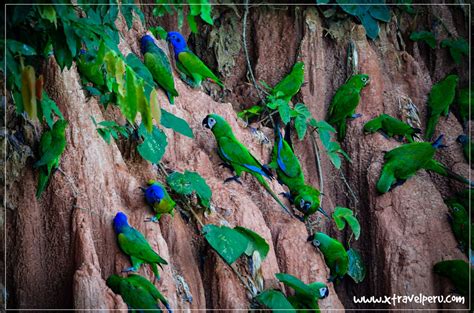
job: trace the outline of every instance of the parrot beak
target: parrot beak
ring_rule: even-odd
[[[210,129],[210,127],[208,123],[208,121],[209,117],[207,115],[203,121],[202,120],[202,125],[205,127]]]
[[[330,218],[328,214],[324,211],[322,207],[319,207],[317,210],[325,216],[325,217]]]

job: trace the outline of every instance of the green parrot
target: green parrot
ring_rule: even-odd
[[[287,298],[294,308],[298,310],[309,310],[319,312],[318,300],[326,298],[329,294],[329,289],[327,285],[321,282],[315,282],[308,284],[306,284],[294,276],[289,274],[283,273],[274,274],[278,280],[295,291],[294,295],[290,296]]]
[[[137,271],[142,264],[146,263],[150,265],[155,275],[155,279],[160,277],[159,276],[157,265],[161,266],[161,264],[168,265],[167,261],[160,257],[151,247],[143,235],[137,230],[129,225],[127,217],[123,212],[118,212],[114,219],[114,229],[117,235],[119,245],[124,253],[130,256],[132,267],[123,270],[123,272],[132,272]]]
[[[220,86],[224,88],[224,85],[221,81],[199,58],[189,49],[183,36],[178,32],[169,32],[167,35],[167,39],[173,46],[176,64],[177,67],[184,81],[194,88],[200,87],[203,79],[210,79]]]
[[[469,91],[469,87],[461,89],[460,89],[458,94],[457,101],[459,108],[459,112],[462,121],[464,125],[467,121],[472,119],[472,115],[474,112],[473,104],[474,106],[474,100],[471,95]],[[473,86],[471,86],[472,90]]]
[[[41,137],[39,150],[41,158],[33,166],[39,169],[38,187],[37,188],[36,197],[39,198],[47,186],[50,176],[54,170],[59,167],[60,160],[66,146],[65,130],[69,123],[65,120],[57,120],[54,124],[51,130],[44,132]]]
[[[204,127],[209,128],[214,135],[217,142],[218,147],[217,151],[219,156],[223,160],[225,165],[235,171],[236,175],[225,180],[227,182],[234,180],[241,184],[239,178],[243,172],[247,172],[254,176],[265,189],[288,214],[292,215],[286,206],[281,202],[277,196],[271,189],[264,177],[272,179],[273,177],[269,169],[262,165],[249,151],[245,146],[240,143],[233,133],[232,129],[225,119],[216,114],[211,114],[206,116],[202,123]]]
[[[298,62],[294,64],[294,65],[290,73],[286,76],[271,90],[271,94],[274,99],[281,99],[288,103],[291,101],[292,97],[298,93],[304,81],[304,62]]]
[[[467,135],[463,134],[459,136],[458,135],[457,141],[461,144],[463,148],[463,152],[464,156],[469,163],[474,159],[473,157],[474,149],[473,143]]]
[[[363,88],[368,85],[370,80],[368,75],[364,74],[359,74],[353,76],[344,84],[338,88],[330,104],[328,115],[328,122],[335,127],[338,132],[338,140],[340,141],[344,140],[346,133],[346,118],[355,118],[360,116],[360,114],[355,114],[355,111],[360,101],[360,93]]]
[[[426,129],[425,134],[425,139],[430,140],[434,133],[438,120],[441,115],[448,116],[450,106],[454,100],[456,87],[458,80],[458,75],[448,75],[448,76],[436,84],[432,86],[428,99],[428,116]]]
[[[474,277],[473,269],[470,267],[469,263],[463,260],[448,260],[436,263],[434,267],[434,272],[442,276],[449,278],[455,287],[456,292],[467,297],[469,296],[469,272],[471,272],[471,276]],[[471,294],[474,290],[474,286],[471,285]]]
[[[444,165],[433,158],[437,149],[444,147],[441,143],[443,134],[432,144],[428,142],[418,142],[405,144],[386,153],[384,157],[385,161],[381,174],[376,186],[377,190],[381,193],[387,193],[390,189],[402,184],[419,170],[423,169],[432,171],[444,176],[454,179],[466,184],[473,185],[469,180],[451,171]]]
[[[289,193],[283,193],[292,203],[294,203],[296,208],[304,214],[303,218],[300,220],[305,221],[312,214],[318,211],[328,217],[327,213],[319,206],[320,204],[319,198],[320,192],[312,186],[305,184],[303,171],[302,170],[298,159],[294,153],[292,148],[289,143],[290,132],[288,127],[286,133],[287,139],[283,138],[278,123],[275,127],[275,142],[272,154],[272,161],[268,166],[271,168],[276,170],[278,181],[282,184],[286,185],[289,189]]]
[[[321,232],[318,232],[308,238],[308,241],[312,241],[315,246],[318,247],[324,256],[325,261],[331,272],[331,277],[327,280],[330,282],[334,282],[337,278],[342,279],[345,274],[347,273],[349,264],[349,258],[347,253],[342,243],[335,239]]]
[[[161,215],[168,213],[172,216],[174,216],[174,212],[173,210],[176,204],[174,200],[171,198],[163,185],[151,179],[148,183],[149,187],[145,189],[141,188],[144,191],[145,195],[146,202],[153,208],[156,213],[154,217],[147,219],[147,221],[156,222],[160,219]]]
[[[382,114],[377,117],[367,122],[364,126],[364,131],[369,133],[373,133],[379,130],[386,138],[395,136],[399,136],[400,142],[404,136],[409,143],[414,142],[414,137],[417,137],[417,133],[421,133],[421,129],[412,127],[406,123],[389,115],[385,114]]]
[[[153,37],[149,35],[144,35],[141,40],[141,50],[144,56],[144,63],[152,75],[154,80],[160,87],[164,89],[168,97],[170,103],[174,105],[174,97],[179,96],[177,91],[175,87],[170,63],[166,55],[155,43]]]
[[[463,206],[466,210],[470,210],[470,204],[469,204],[473,197],[474,193],[474,189],[468,188],[466,188],[459,192],[458,192],[453,196],[447,199],[447,201],[458,203]]]
[[[469,228],[470,224],[469,220],[469,215],[465,208],[459,203],[449,199],[445,201],[450,209],[450,221],[453,232],[455,237],[460,244],[460,248],[469,258]],[[474,231],[471,234],[471,242],[474,242]],[[471,230],[472,229],[473,224],[471,224]]]
[[[149,280],[139,275],[135,274],[131,274],[127,277],[123,277],[113,274],[107,279],[106,283],[109,288],[111,288],[114,293],[120,294],[123,300],[132,311],[137,310],[140,312],[142,310],[147,310],[147,312],[162,312],[157,303],[159,300],[167,309],[169,313],[173,312],[167,300]]]

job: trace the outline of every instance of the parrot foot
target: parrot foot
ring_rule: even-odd
[[[138,270],[134,267],[127,267],[129,268],[124,268],[126,269],[122,270],[122,273],[135,272]]]
[[[403,142],[404,136],[399,135],[397,138],[397,141],[402,142]]]
[[[235,181],[240,184],[242,185],[242,183],[239,178],[239,176],[235,175],[237,176],[233,176],[228,178],[224,180],[224,183],[229,183],[227,182]]]
[[[358,118],[362,116],[362,114],[358,113],[357,114],[353,114],[352,113],[351,118],[354,119]]]
[[[279,194],[286,198],[291,202],[293,203],[293,197],[292,197],[290,192],[283,192]]]
[[[403,185],[406,181],[406,179],[397,179],[394,185],[391,185],[393,186],[389,189],[392,190],[397,187]]]
[[[385,139],[389,139],[390,138],[386,132],[385,134],[385,132],[381,130],[379,131],[380,133]]]
[[[229,169],[232,171],[234,170],[232,166],[226,163],[223,162],[219,164],[219,166]]]
[[[147,218],[143,221],[147,222],[151,222],[158,223],[159,219],[162,216],[152,216],[154,217]]]

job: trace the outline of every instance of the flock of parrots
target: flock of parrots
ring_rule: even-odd
[[[211,130],[217,142],[217,152],[226,167],[235,172],[235,175],[225,180],[241,183],[239,178],[243,172],[251,173],[287,213],[304,221],[311,215],[318,211],[328,217],[327,213],[320,207],[320,191],[306,183],[300,163],[291,145],[289,129],[283,137],[278,122],[275,127],[275,140],[270,165],[264,165],[234,135],[231,127],[224,118],[216,114],[209,114],[202,122],[203,126]],[[386,137],[396,136],[401,142],[404,138],[409,142],[386,153],[385,162],[376,189],[382,194],[399,185],[422,169],[429,170],[471,185],[472,183],[463,177],[452,172],[445,166],[433,158],[437,149],[442,147],[442,135],[433,142],[414,142],[421,130],[410,126],[404,122],[386,114],[383,114],[365,124],[364,129],[366,133],[380,132]],[[119,212],[115,217],[113,223],[121,250],[130,257],[132,267],[126,268],[123,272],[136,272],[142,264],[149,264],[156,278],[160,278],[157,266],[167,265],[167,261],[160,257],[151,247],[143,235],[129,224],[125,213]],[[351,76],[346,83],[339,87],[330,104],[327,121],[335,127],[339,141],[344,141],[348,119],[360,117],[355,112],[361,98],[360,93],[370,82],[369,76],[365,74]],[[131,274],[126,277],[112,275],[107,280],[107,285],[115,292],[119,294],[131,309],[152,309],[160,311],[156,301],[161,301],[166,308],[171,311],[167,300],[156,288],[153,284],[143,277],[135,274]],[[223,83],[188,47],[183,36],[177,32],[168,32],[167,39],[173,46],[176,68],[181,78],[193,88],[199,87],[204,79],[209,79],[223,87]],[[60,157],[66,146],[65,136],[66,120],[57,120],[52,129],[42,135],[40,143],[40,160],[33,165],[39,168],[39,185],[36,195],[39,197],[47,185],[49,174],[59,165]],[[153,37],[145,34],[141,39],[141,48],[144,58],[144,63],[151,73],[155,81],[166,93],[171,104],[179,95],[175,87],[171,65],[165,53],[157,46]],[[448,114],[450,106],[454,99],[458,79],[456,75],[450,75],[433,86],[428,98],[428,119],[425,135],[426,140],[431,139],[440,116]],[[330,282],[347,274],[349,260],[345,248],[340,242],[323,233],[316,233],[311,239],[319,247],[331,272]],[[156,215],[147,221],[157,222],[162,215],[167,213],[172,214],[176,204],[163,185],[155,181],[150,181],[148,187],[143,189],[146,202],[154,209]],[[281,99],[288,103],[298,93],[304,81],[304,62],[297,62],[290,73],[277,84],[271,92],[273,99]],[[272,169],[276,172],[278,181],[288,187],[289,192],[284,194],[304,217],[300,217],[290,211],[272,190],[266,180],[273,178]],[[470,144],[470,139],[462,135],[458,140],[467,148]],[[467,218],[462,216],[463,221]]]

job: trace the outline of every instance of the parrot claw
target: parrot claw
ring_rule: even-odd
[[[229,169],[232,171],[233,171],[233,167],[230,165],[226,163],[223,162],[219,164],[219,166]]]
[[[293,199],[290,193],[288,192],[282,192],[279,194],[286,198],[292,202],[293,202]]]
[[[379,131],[382,136],[386,139],[389,139],[389,136],[383,131],[381,130]]]
[[[358,118],[362,116],[362,114],[358,113],[356,114],[354,114],[350,117],[353,119],[354,119]]]
[[[126,269],[122,270],[122,273],[135,272],[138,270],[134,267],[127,267],[129,268],[124,268]]]
[[[235,175],[237,176],[233,176],[228,178],[224,180],[224,183],[229,183],[227,182],[235,181],[240,184],[242,185],[242,183],[239,178],[239,176]]]
[[[406,181],[406,179],[397,179],[394,185],[391,185],[393,186],[389,189],[392,190],[397,187],[403,185]]]
[[[149,218],[147,218],[143,221],[147,222],[151,222],[158,223],[159,219],[155,216]]]

